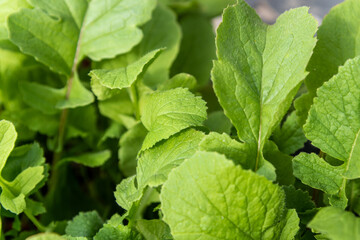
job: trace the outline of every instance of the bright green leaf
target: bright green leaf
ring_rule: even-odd
[[[155,144],[160,141],[168,138],[172,135],[188,127],[195,126],[200,126],[206,118],[206,106],[204,101],[199,97],[197,97],[187,90],[182,88],[173,89],[165,91],[155,92],[141,99],[141,114],[142,112],[141,120],[149,132],[145,138],[142,148],[144,150],[150,148]]]
[[[158,88],[158,90],[167,90],[174,89],[179,87],[184,88],[189,88],[187,89],[192,90],[195,88],[197,83],[195,77],[189,74],[184,73],[180,73],[174,76],[170,79],[162,83]]]
[[[201,132],[197,131],[193,129],[189,129],[181,132],[162,142],[154,148],[145,151],[139,156],[137,171],[137,179],[139,188],[142,189],[147,185],[154,187],[161,185],[166,181],[167,177],[171,170],[181,164],[186,159],[190,157],[198,150],[200,142],[205,135]]]
[[[131,87],[132,84],[137,80],[141,73],[145,72],[149,65],[157,58],[161,51],[161,49],[157,49],[148,53],[135,62],[125,67],[117,69],[111,70],[100,69],[98,70],[92,70],[89,75],[92,77],[92,81],[98,82],[102,85],[108,88],[113,89],[119,89]]]
[[[168,180],[163,186],[161,196],[162,209],[164,214],[164,221],[169,224],[174,239],[197,239],[201,238],[214,239],[293,239],[297,231],[298,220],[295,211],[286,211],[285,206],[285,195],[279,186],[273,184],[265,178],[247,170],[243,170],[240,166],[236,166],[222,155],[215,153],[198,152],[169,174]]]
[[[140,219],[136,221],[136,226],[140,233],[144,236],[146,240],[169,240],[173,239],[170,233],[170,230],[168,225],[161,220],[156,219],[150,220]]]
[[[314,37],[317,26],[315,19],[308,12],[308,8],[297,8],[286,12],[279,17],[274,25],[269,26],[263,23],[254,10],[241,0],[237,4],[227,8],[224,13],[222,23],[218,28],[216,41],[218,59],[214,64],[212,75],[215,92],[225,112],[236,128],[240,139],[251,145],[254,156],[253,168],[256,170],[263,165],[262,150],[274,127],[278,125],[288,109],[302,81],[306,77],[305,69],[316,41]]]
[[[63,0],[40,1],[30,1],[35,8],[33,9],[22,9],[20,12],[13,14],[9,17],[8,23],[10,34],[10,39],[25,53],[33,56],[40,61],[57,72],[70,76],[73,66],[76,66],[83,57],[87,56],[95,60],[99,60],[105,58],[111,58],[117,55],[128,51],[141,40],[142,35],[141,31],[137,26],[142,24],[149,20],[156,1],[152,0],[141,1],[137,0],[112,0],[105,5],[102,0],[96,0],[89,2],[85,0],[68,2]]]
[[[120,206],[126,210],[130,210],[133,204],[133,202],[140,200],[142,196],[142,190],[138,190],[135,185],[136,176],[132,176],[125,179],[121,181],[121,182],[118,186],[117,184],[116,190],[114,194],[117,202],[119,206]]]

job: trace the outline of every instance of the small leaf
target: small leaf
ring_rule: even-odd
[[[89,167],[97,167],[101,166],[111,157],[111,153],[110,150],[104,150],[102,151],[90,153],[86,153],[78,156],[68,157],[61,160],[58,164],[63,164],[67,162],[73,162]]]
[[[333,207],[324,207],[316,214],[314,219],[307,225],[316,231],[321,233],[329,239],[332,240],[360,240],[360,218],[355,217],[352,213]]]
[[[302,127],[298,122],[296,114],[296,112],[292,112],[286,119],[282,126],[277,127],[274,131],[272,137],[272,139],[276,144],[281,152],[288,154],[293,154],[298,150],[302,148],[303,148],[304,144],[307,140],[303,132]]]
[[[92,238],[98,231],[103,225],[103,221],[99,215],[96,211],[92,211],[90,212],[81,212],[70,221],[68,223],[65,230],[66,234],[67,234],[74,237],[83,237]]]
[[[204,123],[205,126],[211,131],[217,132],[221,134],[222,133],[230,134],[231,132],[232,125],[230,121],[225,115],[223,111],[216,111],[210,113],[207,120]]]
[[[247,169],[251,168],[250,167],[248,159],[250,157],[248,151],[249,153],[248,145],[237,141],[233,139],[228,135],[224,133],[220,134],[215,132],[211,132],[203,138],[203,139],[200,143],[200,150],[205,151],[212,152],[216,152],[225,155],[229,159],[233,160],[235,164],[240,164],[243,168]]]
[[[116,186],[116,190],[114,194],[116,199],[117,204],[126,210],[130,210],[134,202],[139,201],[142,196],[142,189],[140,190],[139,191],[135,185],[136,176],[132,176],[122,180],[120,184]]]
[[[135,62],[125,67],[117,69],[111,70],[99,69],[101,70],[92,70],[89,75],[92,77],[92,81],[98,82],[102,85],[108,88],[112,89],[116,89],[129,88],[138,78],[143,72],[145,72],[149,65],[158,57],[162,50],[161,49],[157,49],[148,53]]]
[[[305,184],[317,189],[319,189],[327,193],[332,194],[336,194],[339,190],[341,186],[343,178],[340,176],[343,170],[336,167],[332,166],[322,159],[315,154],[311,154],[301,153],[293,159],[293,165],[294,175],[298,178]]]
[[[154,148],[145,151],[139,156],[137,171],[137,179],[139,188],[141,189],[148,185],[154,187],[161,185],[166,181],[169,173],[186,159],[190,157],[198,150],[200,142],[205,135],[201,132],[192,129],[188,129],[181,132],[160,143]]]
[[[184,88],[188,88],[186,89],[193,90],[196,86],[196,81],[195,77],[189,74],[183,73],[179,73],[163,83],[158,87],[158,90],[167,90],[174,89],[179,87]]]
[[[148,95],[141,99],[140,105],[142,114],[141,119],[144,125],[149,132],[145,138],[142,148],[142,151],[152,147],[155,144],[160,141],[168,138],[172,135],[186,128],[193,126],[201,126],[206,117],[206,103],[199,97],[194,96],[192,93],[185,89],[179,88],[170,90],[157,92]]]
[[[1,173],[5,165],[7,159],[14,147],[16,138],[17,138],[17,134],[15,128],[11,122],[3,120],[1,120],[0,123],[0,173]]]
[[[170,229],[168,225],[164,222],[161,220],[156,219],[150,220],[140,219],[136,221],[136,226],[140,233],[144,236],[146,240],[168,240],[173,239],[170,233]]]

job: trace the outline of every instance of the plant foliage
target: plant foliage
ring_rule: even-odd
[[[0,240],[103,240],[240,239],[298,240],[305,239],[355,240],[360,238],[360,0],[347,0],[332,9],[319,26],[306,7],[289,10],[280,15],[274,25],[267,25],[244,0],[0,0]],[[222,14],[222,21],[215,34],[212,19]]]

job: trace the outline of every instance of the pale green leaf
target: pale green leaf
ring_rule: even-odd
[[[249,153],[248,145],[237,141],[225,133],[221,134],[215,132],[211,132],[203,138],[203,139],[200,143],[200,150],[205,151],[212,152],[216,152],[225,155],[229,159],[233,160],[235,164],[240,164],[243,168],[248,169],[252,166],[249,165],[249,157],[248,151]]]
[[[292,112],[286,119],[284,123],[283,123],[281,127],[280,126],[275,129],[272,136],[272,139],[276,144],[281,152],[288,154],[292,154],[296,152],[298,150],[302,148],[303,148],[304,144],[307,140],[303,132],[302,127],[298,122],[297,117],[295,112]]]
[[[28,198],[25,199],[26,203],[26,208],[25,212],[29,213],[34,216],[36,216],[42,214],[46,212],[46,210],[43,203],[32,200]]]
[[[308,225],[312,229],[323,234],[328,238],[326,239],[335,240],[360,240],[360,218],[356,217],[352,213],[333,207],[325,207],[320,210]]]
[[[10,122],[5,120],[1,120],[0,123],[0,173],[1,173],[5,165],[7,159],[14,147],[17,136],[17,134],[14,125]]]
[[[295,211],[289,212],[285,209],[285,195],[279,186],[273,184],[264,178],[248,170],[243,170],[240,166],[236,166],[222,155],[215,153],[198,152],[169,174],[168,180],[163,186],[161,196],[162,210],[164,214],[164,221],[169,224],[174,239],[242,239],[293,239],[297,231],[296,222],[297,217]]]
[[[274,25],[269,26],[263,23],[254,10],[242,0],[237,4],[227,8],[224,13],[222,23],[218,28],[216,41],[218,60],[214,62],[214,67],[212,71],[215,92],[227,116],[236,128],[240,139],[251,146],[254,157],[253,169],[259,169],[263,163],[262,152],[264,144],[271,134],[273,129],[278,125],[287,111],[302,81],[306,75],[305,68],[311,54],[316,41],[314,37],[317,26],[315,19],[308,12],[308,8],[299,8],[290,10],[284,13],[279,17]]]
[[[11,14],[15,12],[16,12],[22,8],[26,8],[30,7],[29,3],[25,0],[1,0],[0,3],[0,48],[11,50],[17,50],[12,45],[8,38],[8,33],[6,23],[7,17]]]
[[[199,97],[194,96],[193,94],[186,89],[180,88],[164,91],[158,91],[143,97],[140,104],[142,117],[141,118],[142,122],[149,132],[145,138],[142,148],[144,150],[150,148],[155,144],[160,141],[168,138],[172,135],[186,128],[193,126],[200,126],[206,118],[206,103]]]
[[[36,167],[30,167],[20,173],[13,181],[9,182],[4,179],[1,179],[0,184],[2,188],[2,192],[0,196],[0,201],[2,206],[6,209],[16,214],[18,214],[25,210],[26,204],[25,197],[40,183],[44,176],[43,174],[44,170],[44,166],[40,166]]]
[[[170,230],[168,225],[161,220],[156,219],[150,220],[140,219],[136,221],[136,226],[139,231],[144,237],[147,240],[169,240],[173,239],[170,233]]]
[[[142,190],[138,190],[135,185],[136,176],[132,176],[122,180],[120,184],[117,185],[116,190],[114,193],[116,200],[117,204],[126,210],[130,210],[133,204],[133,202],[140,200],[142,196]]]
[[[31,236],[25,239],[29,240],[66,240],[66,238],[61,236],[56,233],[52,233],[49,232],[45,233],[41,233],[34,235]]]
[[[10,15],[8,22],[10,34],[10,39],[25,53],[31,55],[55,71],[70,76],[74,68],[85,55],[94,60],[98,60],[106,58],[111,58],[117,55],[128,51],[142,39],[142,31],[137,27],[150,19],[152,11],[156,4],[156,0],[112,0],[104,4],[102,0],[95,0],[88,2],[87,0],[75,1],[54,0],[50,1],[41,0],[30,2],[36,8],[32,9],[24,9],[17,13]]]
[[[341,175],[344,169],[332,166],[322,159],[315,154],[310,154],[302,153],[293,158],[293,171],[295,176],[300,179],[303,183],[312,187],[323,191],[330,194],[336,194],[339,190],[342,184],[343,178]]]
[[[111,70],[100,69],[98,70],[92,70],[89,75],[92,77],[92,81],[98,82],[102,85],[108,88],[113,89],[119,89],[131,87],[131,86],[138,78],[151,64],[159,55],[162,49],[156,49],[144,55],[140,59],[133,63],[125,67],[117,69]]]
[[[213,28],[209,19],[201,15],[190,14],[185,16],[180,19],[180,23],[182,31],[183,37],[181,42],[180,51],[171,69],[172,73],[178,73],[183,72],[191,74],[195,77],[200,85],[206,84],[210,78],[210,73],[212,66],[212,60],[216,58],[215,49],[215,42],[214,40],[215,36]]]
[[[109,150],[105,150],[91,153],[87,153],[77,156],[68,157],[63,159],[59,161],[58,165],[56,167],[67,162],[72,162],[80,164],[89,167],[98,167],[103,165],[111,156],[111,151]]]
[[[180,73],[174,76],[170,79],[162,83],[158,88],[158,90],[167,90],[174,89],[179,87],[184,88],[189,88],[187,89],[192,90],[195,88],[197,83],[195,77],[189,74],[184,73]]]
[[[181,132],[160,143],[154,148],[145,151],[139,156],[137,171],[137,178],[139,189],[143,188],[147,185],[154,187],[161,185],[166,181],[167,177],[171,170],[181,164],[186,159],[190,157],[198,150],[200,142],[205,135],[201,132],[197,131],[193,129],[189,129]]]
[[[81,212],[70,221],[68,223],[65,230],[66,234],[67,234],[74,237],[83,237],[92,238],[98,231],[103,225],[103,221],[99,215],[96,211],[92,211],[90,212]]]

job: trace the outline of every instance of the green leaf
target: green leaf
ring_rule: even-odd
[[[164,221],[169,224],[174,239],[198,239],[205,236],[210,239],[293,239],[297,231],[296,211],[286,211],[285,206],[285,195],[279,186],[273,184],[261,176],[237,166],[223,156],[216,153],[199,152],[170,173],[168,180],[163,186],[161,196],[162,210],[164,214]]]
[[[276,181],[281,185],[289,185],[294,184],[295,180],[292,170],[292,157],[280,151],[275,143],[271,141],[267,141],[264,147],[264,157],[277,169],[275,170],[276,176]]]
[[[139,231],[144,237],[147,240],[168,240],[173,239],[170,233],[170,229],[168,225],[161,220],[156,219],[150,220],[140,219],[136,221],[136,226]]]
[[[16,50],[11,43],[8,38],[8,33],[6,23],[7,17],[11,14],[17,11],[22,8],[26,8],[30,7],[29,3],[25,0],[2,0],[0,3],[0,48],[11,50]]]
[[[283,189],[286,195],[286,207],[289,209],[296,209],[297,213],[302,213],[308,210],[315,208],[315,205],[308,193],[303,191],[300,189],[295,189],[294,186],[283,186]]]
[[[97,0],[89,2],[85,0],[73,2],[67,2],[63,0],[53,1],[30,1],[35,9],[22,9],[20,12],[10,15],[8,23],[10,38],[25,53],[31,55],[55,71],[70,76],[73,66],[78,64],[86,55],[94,60],[98,60],[106,58],[111,58],[117,55],[128,51],[141,40],[142,34],[138,26],[149,20],[156,1],[152,0],[143,1],[123,0],[113,0],[105,4],[101,0]]]
[[[312,141],[312,144],[331,156],[336,158],[345,162],[345,169],[344,176],[349,179],[360,178],[360,160],[359,156],[360,146],[358,142],[360,130],[360,111],[359,106],[360,96],[359,98],[360,90],[359,84],[360,82],[360,57],[355,58],[347,61],[344,66],[339,68],[339,73],[320,88],[317,93],[318,97],[314,99],[314,103],[310,110],[308,119],[304,129],[307,138]]]
[[[189,88],[187,89],[192,90],[195,88],[197,83],[195,77],[189,74],[184,73],[180,73],[174,76],[170,79],[162,83],[158,88],[158,90],[167,90],[174,89],[179,87],[184,88]]]
[[[360,239],[360,218],[356,217],[351,213],[334,207],[325,207],[320,210],[316,215],[314,219],[307,225],[314,230],[323,234],[330,240],[356,240]]]
[[[314,37],[317,26],[315,19],[308,12],[308,8],[299,8],[290,10],[281,15],[275,24],[270,26],[263,23],[254,10],[242,0],[237,4],[227,8],[224,12],[222,24],[218,27],[216,43],[218,60],[214,62],[212,73],[215,92],[226,115],[237,129],[239,138],[251,146],[254,157],[253,168],[257,171],[263,164],[262,150],[266,141],[287,111],[302,81],[306,77],[305,69],[316,41]]]
[[[360,177],[360,160],[358,152],[360,150],[358,138],[360,130],[359,106],[360,98],[359,99],[360,89],[359,85],[360,79],[360,56],[346,62],[344,66],[339,68],[339,73],[317,90],[318,97],[314,98],[314,103],[310,110],[307,122],[304,126],[305,136],[312,141],[313,145],[321,149],[321,151],[331,156],[344,162],[341,166],[332,166],[315,155],[308,156],[304,154],[296,160],[300,164],[295,175],[304,183],[334,195],[330,199],[332,204],[345,208],[347,200],[345,194],[346,183],[347,179],[355,179]],[[315,172],[322,173],[315,175],[309,176]]]
[[[48,232],[46,233],[41,233],[34,235],[31,236],[25,239],[29,240],[65,240],[67,239],[61,236],[56,233],[52,233]]]
[[[98,167],[103,165],[111,156],[111,151],[109,150],[105,150],[91,153],[87,153],[77,156],[68,157],[60,160],[57,166],[57,167],[61,164],[63,164],[67,162],[72,162],[80,164],[89,167]]]
[[[209,128],[210,131],[214,131],[214,132],[230,134],[231,132],[232,125],[230,121],[225,115],[223,112],[224,111],[216,111],[210,113],[207,120],[204,123],[205,126]]]
[[[108,88],[112,89],[116,89],[129,88],[139,77],[151,64],[159,55],[162,49],[156,49],[144,55],[140,59],[133,63],[125,67],[117,69],[111,70],[100,69],[98,70],[92,70],[89,75],[92,77],[92,81],[98,82],[102,85]]]
[[[160,143],[154,148],[144,151],[140,156],[138,161],[137,174],[138,187],[141,189],[147,186],[155,187],[163,184],[166,180],[171,170],[179,165],[186,159],[190,157],[198,150],[200,142],[205,135],[201,132],[192,129],[188,129],[181,132]]]
[[[137,161],[137,157],[147,133],[147,131],[142,123],[138,123],[121,136],[119,144],[120,145],[119,154],[119,169],[123,172],[125,176],[130,176],[135,174],[136,172]]]
[[[280,126],[275,129],[272,136],[272,139],[276,144],[281,152],[283,152],[287,154],[291,154],[295,153],[299,149],[303,148],[304,144],[307,140],[303,132],[302,127],[298,122],[296,114],[296,112],[292,112],[286,119],[284,123],[283,123],[281,127]]]
[[[132,207],[134,202],[139,201],[142,196],[142,189],[139,191],[135,185],[136,176],[132,176],[125,179],[121,181],[121,182],[118,186],[117,184],[116,190],[114,193],[116,200],[117,204],[123,208],[123,209],[128,210]]]
[[[125,240],[141,240],[144,238],[139,233],[131,229],[130,227],[121,225],[116,226],[116,227],[110,224],[104,224],[104,227],[99,230],[99,231],[94,238],[94,240],[120,240],[118,239]]]
[[[224,133],[220,134],[215,132],[211,132],[203,138],[203,139],[200,143],[200,151],[216,152],[225,155],[229,159],[233,160],[235,164],[240,164],[243,168],[248,169],[250,168],[249,163],[249,153],[248,145],[239,142],[233,139],[228,135]]]
[[[94,101],[94,97],[92,93],[87,90],[82,84],[76,73],[72,83],[72,90],[67,100],[66,98],[66,92],[67,87],[59,89],[54,88],[36,83],[24,82],[20,83],[20,90],[24,100],[26,104],[40,111],[45,114],[54,114],[58,113],[61,109],[68,108],[75,108],[88,105]]]
[[[11,122],[3,120],[1,120],[0,123],[0,173],[1,173],[5,165],[7,159],[14,147],[17,136],[17,134],[15,128]]]
[[[187,90],[182,88],[179,88],[171,90],[156,92],[143,97],[140,102],[141,112],[142,113],[141,120],[149,132],[146,137],[142,146],[142,151],[152,147],[155,144],[160,141],[168,138],[172,135],[186,128],[193,126],[200,126],[207,117],[206,110],[206,103],[199,97],[197,97]]]
[[[293,159],[293,167],[294,175],[298,178],[305,184],[317,189],[319,189],[327,193],[332,194],[336,194],[339,190],[342,184],[343,179],[341,175],[343,171],[341,168],[334,167],[319,157],[315,154],[311,154],[301,153]]]
[[[204,85],[210,80],[210,73],[212,66],[212,60],[216,58],[215,51],[215,42],[214,40],[215,36],[213,28],[209,19],[204,16],[197,14],[192,15],[186,15],[180,19],[180,23],[182,30],[183,37],[181,42],[180,51],[172,67],[171,72],[174,73],[179,73],[184,72],[193,75],[198,81],[199,85]]]
[[[90,212],[81,212],[70,221],[68,223],[65,230],[66,234],[67,234],[74,237],[83,237],[92,238],[98,231],[103,225],[103,221],[99,215],[96,211],[92,211]]]
[[[142,29],[144,36],[141,42],[133,50],[126,54],[118,56],[117,58],[101,62],[100,66],[101,68],[114,69],[124,67],[136,61],[149,52],[158,49],[165,49],[161,54],[149,67],[143,77],[144,84],[154,88],[158,85],[168,80],[170,67],[175,59],[179,49],[181,37],[181,30],[176,20],[175,14],[167,7],[159,3],[155,10],[153,12],[151,20],[144,25]]]
[[[313,98],[316,94],[316,89],[338,72],[338,67],[344,64],[348,60],[360,54],[359,46],[360,34],[360,20],[358,17],[360,13],[360,3],[356,0],[347,0],[333,8],[330,11],[325,17],[317,33],[318,41],[314,49],[314,52],[307,67],[309,74],[305,80],[306,85]]]

